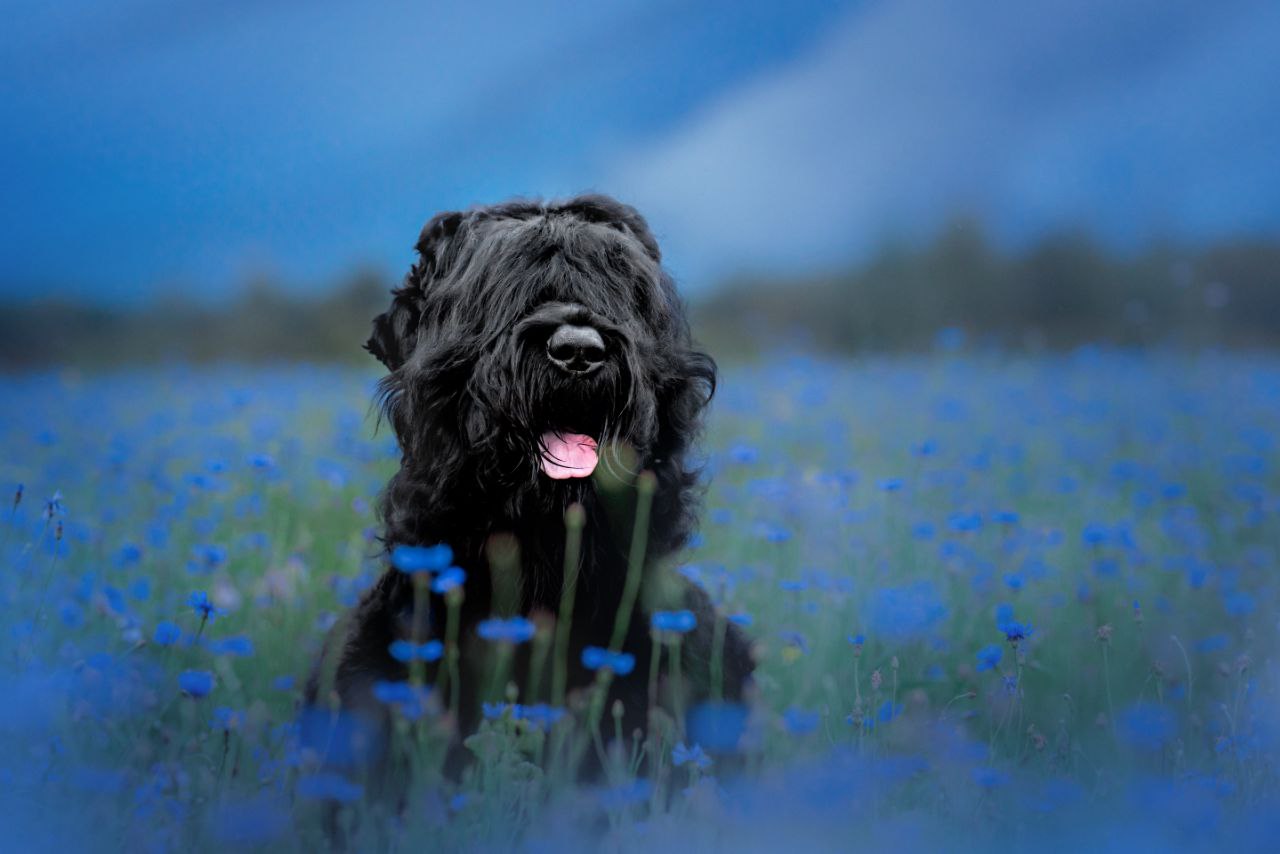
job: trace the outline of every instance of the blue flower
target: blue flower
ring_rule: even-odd
[[[206,591],[198,590],[189,595],[188,604],[202,620],[211,622],[224,612],[212,603]]]
[[[983,524],[983,519],[980,513],[969,513],[957,511],[949,515],[948,520],[948,527],[952,530],[958,533],[971,532],[981,529]]]
[[[436,572],[445,569],[452,563],[453,555],[452,549],[446,543],[432,546],[397,545],[392,551],[390,561],[395,568],[405,573]]]
[[[159,646],[169,646],[177,642],[180,638],[182,633],[180,627],[175,623],[168,621],[162,621],[156,625],[153,637],[154,642]]]
[[[791,531],[785,527],[775,523],[767,521],[763,521],[756,524],[753,529],[756,536],[769,542],[774,543],[783,543],[789,541],[793,536]]]
[[[539,704],[522,706],[517,704],[514,708],[514,715],[516,719],[525,721],[536,728],[544,730],[548,729],[565,716],[567,710],[546,704],[540,703]]]
[[[795,707],[791,707],[783,712],[783,721],[787,731],[795,735],[803,735],[813,731],[817,726],[820,720],[820,713],[803,710]]]
[[[262,453],[249,455],[248,462],[253,468],[259,470],[268,470],[273,469],[276,465],[274,458],[268,454]]]
[[[700,745],[695,743],[692,747],[688,747],[681,741],[672,751],[672,761],[675,766],[693,765],[700,769],[707,769],[712,763],[712,759],[704,751]]]
[[[216,730],[231,730],[238,729],[243,722],[244,718],[244,714],[229,707],[218,707],[214,709],[212,728]]]
[[[375,698],[384,703],[392,704],[412,701],[416,695],[415,687],[407,681],[389,681],[379,680],[374,683],[373,692]]]
[[[934,456],[938,451],[938,442],[934,439],[930,438],[923,441],[912,446],[912,455],[924,458]]]
[[[1173,740],[1177,735],[1178,728],[1175,716],[1167,707],[1147,702],[1139,702],[1121,712],[1117,732],[1126,742],[1138,748],[1149,751],[1158,751]]]
[[[245,636],[235,636],[209,642],[207,646],[210,652],[216,655],[230,655],[242,657],[252,656],[254,652],[254,647],[251,639]]]
[[[296,789],[298,796],[313,800],[331,800],[343,803],[349,803],[357,800],[362,796],[363,790],[361,785],[349,781],[340,775],[328,772],[307,775],[298,779]]]
[[[295,677],[287,674],[276,677],[272,682],[272,686],[275,690],[282,691],[289,691],[293,689],[295,684]]]
[[[853,635],[848,635],[846,639],[852,645],[856,647],[862,647],[865,643],[865,635],[861,633]]]
[[[998,645],[993,644],[985,646],[977,652],[978,665],[976,669],[979,672],[991,670],[997,667],[1001,661],[1003,656],[1003,648]]]
[[[449,566],[440,572],[431,585],[432,592],[443,594],[463,584],[466,578],[466,572],[461,567]]]
[[[293,826],[293,819],[285,804],[272,795],[262,794],[247,800],[242,798],[227,798],[214,808],[209,824],[215,840],[223,846],[236,850],[262,846],[285,837]]]
[[[485,719],[495,720],[500,719],[509,712],[512,719],[526,722],[535,729],[546,730],[566,715],[566,710],[541,703],[529,706],[518,704],[490,703],[486,702],[481,704]]]
[[[199,567],[204,570],[212,570],[224,564],[227,559],[227,551],[225,547],[213,544],[204,544],[193,547],[192,555]]]
[[[416,686],[406,681],[389,681],[379,680],[374,683],[373,690],[374,697],[381,702],[395,707],[406,719],[417,720],[427,712],[431,692],[429,686]]]
[[[972,769],[971,776],[974,782],[980,787],[989,790],[994,789],[1003,785],[1008,782],[1008,775],[996,769],[986,766],[980,766]]]
[[[744,704],[721,702],[709,702],[696,705],[689,712],[687,718],[688,736],[712,750],[723,753],[737,750],[747,729],[750,710]]]
[[[638,779],[630,783],[624,784],[600,791],[597,797],[601,807],[607,810],[618,810],[634,804],[643,803],[649,800],[652,790],[652,785],[648,780]]]
[[[1009,643],[1016,644],[1030,637],[1034,632],[1033,627],[1029,624],[1023,624],[1016,621],[1012,621],[999,628],[1004,632]]]
[[[129,587],[129,593],[132,598],[138,601],[145,601],[150,598],[151,588],[151,584],[149,578],[142,577],[135,580]]]
[[[1012,605],[1004,603],[997,606],[996,615],[996,627],[1004,633],[1009,643],[1016,644],[1032,636],[1034,628],[1029,624],[1024,624],[1014,619]]]
[[[188,670],[181,673],[178,678],[179,686],[182,691],[195,698],[203,698],[211,692],[214,686],[214,677],[211,672],[199,670]]]
[[[743,627],[748,627],[752,625],[754,621],[751,614],[744,612],[740,612],[728,615],[727,620],[730,622]]]
[[[635,666],[635,659],[633,655],[623,652],[614,652],[600,647],[588,646],[583,650],[581,658],[583,666],[591,670],[607,669],[619,676],[625,676],[632,672]]]
[[[526,642],[534,636],[536,628],[532,621],[523,617],[514,617],[506,619],[492,618],[481,621],[477,628],[478,635],[485,640],[515,644]]]
[[[682,634],[688,633],[695,628],[697,621],[695,615],[689,610],[680,610],[678,611],[655,611],[651,616],[651,625],[654,630]]]
[[[1110,529],[1104,524],[1096,522],[1086,524],[1082,530],[1081,539],[1086,545],[1095,547],[1105,544],[1112,536]]]
[[[441,641],[433,639],[419,645],[407,640],[397,640],[391,644],[389,650],[392,657],[401,662],[407,662],[418,660],[429,662],[438,660],[442,657],[444,649]]]
[[[928,634],[932,628],[946,616],[948,610],[934,582],[922,581],[899,587],[879,587],[875,592],[868,617],[869,627],[878,637],[896,641],[902,641]]]

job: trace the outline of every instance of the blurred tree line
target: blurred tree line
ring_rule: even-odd
[[[958,220],[927,245],[886,245],[865,263],[843,271],[804,278],[747,279],[730,282],[691,304],[696,336],[718,357],[750,356],[782,347],[834,352],[904,351],[961,346],[1015,350],[1063,349],[1086,343],[1133,346],[1268,348],[1280,345],[1280,239],[1240,239],[1195,247],[1163,243],[1132,254],[1108,250],[1084,233],[1054,233],[1022,252],[997,250],[974,221]],[[175,298],[137,309],[115,309],[69,302],[30,301],[0,306],[0,364],[10,367],[57,364],[93,366],[172,360],[361,360],[371,318],[387,306],[391,279],[365,271],[320,294],[305,296],[260,279],[229,304],[213,307]]]
[[[1280,345],[1280,239],[1238,239],[1197,247],[1162,243],[1131,254],[1110,251],[1082,231],[1052,234],[1020,253],[999,252],[973,220],[957,220],[926,247],[884,246],[864,266],[795,281],[738,281],[696,307],[702,339],[722,352],[756,349],[763,341],[832,352],[916,350],[960,346],[1014,350],[1064,349],[1091,342],[1123,347],[1268,348]]]

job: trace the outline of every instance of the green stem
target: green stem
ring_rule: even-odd
[[[429,579],[427,573],[416,573],[412,576],[413,584],[413,594],[412,640],[415,645],[415,655],[410,665],[410,682],[415,688],[423,684],[425,677],[425,662],[416,655],[416,647],[425,642],[427,614],[427,596]]]
[[[681,662],[681,652],[682,644],[678,635],[672,642],[672,667],[674,711],[677,731],[683,734],[684,724],[684,689]]]
[[[1113,738],[1117,737],[1116,722],[1109,670],[1109,659],[1108,644],[1104,642],[1102,645],[1103,650],[1104,668],[1104,682],[1108,707],[1108,727],[1112,734]]]
[[[648,705],[650,713],[647,718],[652,720],[652,710],[657,707],[657,693],[661,651],[661,647],[657,633],[652,634],[652,649],[648,680]]]
[[[551,698],[554,706],[563,708],[567,687],[568,653],[579,567],[582,534],[586,516],[581,505],[574,502],[565,512],[566,540],[565,558],[562,588],[554,641],[555,651]]]
[[[650,471],[643,471],[637,479],[637,505],[628,563],[628,569],[624,589],[615,620],[614,629],[610,644],[610,650],[616,652],[620,650],[627,633],[639,590],[647,542],[651,506],[656,487],[656,476]]]
[[[505,691],[506,685],[506,678],[513,648],[511,644],[503,642],[498,644],[495,652],[496,658],[494,671],[488,694],[489,698],[493,701],[501,703],[506,701]],[[532,702],[532,696],[527,701]]]
[[[1187,651],[1176,635],[1171,635],[1171,640],[1179,649],[1183,658],[1187,674],[1187,703],[1189,707],[1192,703],[1192,696],[1193,682],[1192,669]]]
[[[723,671],[723,659],[725,639],[727,631],[727,620],[717,611],[713,637],[711,664],[711,697],[714,702],[720,702],[723,698],[723,684],[724,680]]]
[[[460,652],[458,647],[459,617],[462,598],[456,588],[447,595],[446,655],[449,674],[449,704],[456,721],[460,708],[461,683],[459,666]]]

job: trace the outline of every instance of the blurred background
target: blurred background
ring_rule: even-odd
[[[1093,342],[1119,346],[1268,348],[1280,340],[1280,5],[1264,0],[1099,2],[698,2],[381,4],[65,0],[7,3],[0,53],[0,362],[9,367],[221,359],[359,359],[369,320],[411,262],[417,231],[433,212],[520,197],[608,191],[648,216],[691,305],[698,334],[717,355],[732,357],[784,347],[839,352],[952,347],[1048,350]]]

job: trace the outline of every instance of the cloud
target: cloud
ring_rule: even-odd
[[[1271,152],[1280,149],[1280,94],[1280,56],[1270,47],[1280,35],[1280,8],[1261,3],[1081,2],[960,4],[943,0],[877,3],[849,14],[808,54],[790,66],[742,85],[646,148],[629,151],[612,164],[608,184],[648,213],[678,274],[695,286],[740,271],[812,269],[847,262],[888,236],[925,236],[958,210],[980,214],[1000,237],[1016,243],[1054,226],[1083,224],[1121,245],[1168,232],[1199,237],[1280,226],[1280,168]]]

